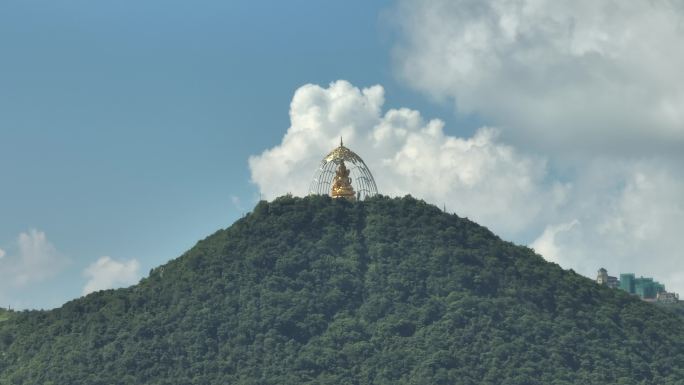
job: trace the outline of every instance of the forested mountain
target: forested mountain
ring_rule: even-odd
[[[684,317],[684,300],[681,300],[676,303],[664,303],[656,302],[657,305],[669,310],[674,313]]]
[[[684,320],[672,313],[618,291],[602,287],[586,278],[546,261],[529,249],[504,242],[485,228],[415,199],[377,197],[358,203],[317,196],[303,198],[283,197],[258,204],[250,215],[204,239],[182,256],[154,270],[137,285],[131,288],[98,292],[70,302],[52,311],[0,312],[0,384],[393,384],[644,384],[671,385],[684,383]]]

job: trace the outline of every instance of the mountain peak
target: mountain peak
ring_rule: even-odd
[[[250,214],[201,241],[188,252],[151,272],[150,276],[131,288],[97,292],[48,312],[17,312],[0,324],[0,383],[135,384],[305,384],[603,384],[607,383],[676,384],[684,380],[684,322],[679,317],[548,262],[528,248],[505,242],[484,227],[411,197],[395,198],[376,196],[357,201],[319,196],[299,198],[287,196],[258,204]]]

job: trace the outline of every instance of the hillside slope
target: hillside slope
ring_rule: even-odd
[[[616,290],[600,287],[589,280],[543,260],[531,250],[501,240],[485,228],[410,197],[390,199],[383,196],[355,203],[318,196],[303,198],[284,197],[257,205],[254,212],[203,240],[179,258],[151,271],[150,276],[131,288],[99,292],[70,302],[56,310],[12,313],[0,325],[0,384],[521,384],[646,384],[671,385],[684,383],[684,319]]]

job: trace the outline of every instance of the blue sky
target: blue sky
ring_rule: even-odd
[[[247,157],[277,143],[288,126],[288,106],[294,90],[307,82],[326,84],[341,77],[365,86],[381,82],[392,91],[395,104],[422,100],[393,80],[388,51],[389,29],[385,28],[380,15],[387,2],[368,3],[363,1],[324,4],[316,1],[276,2],[233,1],[179,2],[8,1],[0,4],[0,163],[0,247],[9,254],[15,252],[17,235],[38,228],[70,263],[61,275],[4,293],[2,305],[50,307],[79,295],[85,279],[80,272],[102,254],[121,259],[138,258],[144,272],[180,254],[201,238],[229,224],[251,208],[260,193],[250,180]],[[430,110],[439,111],[445,108],[424,102]],[[230,197],[240,198],[237,207]]]
[[[445,168],[442,188],[423,189],[431,180],[415,180],[399,172],[385,186],[385,192],[399,195],[411,193],[479,221],[510,239],[548,252],[549,259],[590,275],[601,263],[611,272],[633,271],[684,287],[684,271],[670,251],[676,235],[656,230],[684,224],[680,165],[681,129],[656,119],[631,128],[624,113],[642,101],[637,97],[609,103],[616,83],[584,80],[619,70],[650,86],[661,84],[653,77],[664,70],[630,60],[597,61],[621,50],[610,42],[620,27],[618,20],[597,31],[589,11],[550,8],[550,14],[579,20],[578,32],[569,38],[570,51],[559,54],[542,31],[522,27],[537,24],[539,15],[492,7],[488,14],[469,2],[429,2],[205,1],[201,2],[6,1],[0,4],[0,270],[0,307],[49,308],[81,295],[87,282],[100,279],[103,287],[126,285],[249,211],[261,194],[267,199],[305,185],[322,150],[312,145],[306,158],[292,158],[296,168],[262,183],[257,180],[278,161],[264,152],[274,148],[288,154],[287,136],[301,121],[289,106],[315,107],[309,96],[324,98],[337,92],[378,106],[365,121],[328,121],[323,149],[344,131],[359,149],[386,148],[385,159],[399,159],[413,143],[404,132],[422,133],[434,117],[444,126],[433,150],[473,173],[453,175]],[[666,106],[679,106],[681,89],[664,87],[648,89],[666,103],[654,107],[654,115],[678,119]],[[391,128],[401,142],[365,142],[380,123],[395,124],[383,114],[395,108],[402,123]],[[510,43],[508,23],[492,32],[478,27],[477,20],[511,20],[525,46]],[[682,60],[681,47],[652,50],[674,64]],[[363,88],[382,85],[382,102],[364,97]],[[597,112],[577,101],[598,93],[607,93],[595,103]],[[658,31],[661,42],[679,41],[677,31]],[[618,247],[624,239],[638,239],[631,253]],[[638,10],[619,12],[626,20],[641,21]],[[490,210],[501,196],[514,197],[497,211]],[[421,121],[413,124],[402,107],[420,113]],[[656,267],[643,263],[643,254],[657,254]],[[290,190],[277,190],[288,182],[298,184]],[[575,105],[582,114],[563,115]],[[641,133],[648,123],[659,130]],[[371,162],[380,165],[382,160],[369,153]],[[581,20],[591,26],[583,35]],[[546,42],[527,50],[534,40]],[[432,151],[426,143],[416,151]],[[96,274],[93,266],[108,267]],[[598,31],[608,38],[595,40]],[[652,206],[659,201],[670,209]],[[332,97],[326,106],[336,108]]]

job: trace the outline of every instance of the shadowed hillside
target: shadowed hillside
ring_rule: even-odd
[[[51,311],[0,313],[0,340],[0,384],[446,384],[682,384],[684,380],[684,319],[619,291],[598,286],[590,280],[547,262],[531,250],[501,240],[485,228],[415,199],[378,197],[354,203],[317,196],[304,198],[281,197],[270,203],[260,202],[250,215],[206,238],[182,256],[154,270],[135,287],[94,293]]]

